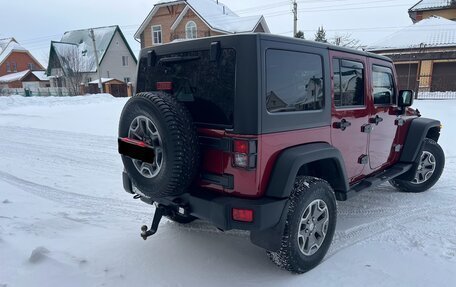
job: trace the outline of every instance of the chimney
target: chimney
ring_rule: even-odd
[[[223,13],[225,16],[225,6],[223,6]]]

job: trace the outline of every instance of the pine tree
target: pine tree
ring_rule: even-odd
[[[300,30],[293,36],[296,38],[305,39],[304,32]]]
[[[320,27],[319,27],[316,34],[315,35],[315,41],[320,42],[327,43],[326,35],[326,31],[325,31],[323,26],[322,26]]]

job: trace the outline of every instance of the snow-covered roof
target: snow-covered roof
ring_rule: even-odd
[[[102,83],[110,82],[111,81],[116,79],[113,78],[101,78]],[[97,79],[95,80],[94,80],[88,83],[91,84],[98,84],[99,82],[99,80]]]
[[[456,7],[456,1],[452,0],[422,0],[409,9],[409,11],[414,11],[431,10],[449,7],[452,5]]]
[[[31,73],[35,76],[41,81],[49,81],[49,78],[45,75],[45,71],[37,71],[25,70],[19,72],[8,74],[1,77],[0,78],[0,83],[8,83],[21,80],[25,77],[29,75]]]
[[[17,41],[13,38],[2,38],[4,39],[0,39],[0,55],[3,52],[10,42],[14,41],[15,42]]]
[[[447,47],[456,46],[456,22],[437,16],[433,16],[422,20],[414,24],[396,32],[386,37],[367,47],[367,50],[372,51],[410,49],[424,47],[432,48],[433,47]]]
[[[23,71],[15,73],[5,75],[1,77],[0,78],[0,83],[8,83],[21,80],[24,77],[29,73],[30,73],[30,70],[26,70],[24,71]]]
[[[135,34],[135,38],[139,39],[141,34],[157,11],[162,7],[180,4],[185,4],[187,5],[183,13],[190,9],[194,12],[213,30],[225,33],[238,33],[253,32],[260,23],[261,23],[266,32],[270,32],[265,20],[262,15],[242,17],[237,15],[224,4],[218,1],[210,0],[188,0],[184,1],[178,0],[173,1],[163,0],[157,3],[144,21],[143,23]],[[180,15],[172,26],[172,28],[175,28],[185,15]]]
[[[27,51],[26,49],[19,44],[18,44],[14,38],[8,38],[4,39],[0,39],[0,64],[14,51]]]
[[[49,81],[49,77],[47,76],[45,71],[32,71],[32,75],[33,74],[41,81]]]

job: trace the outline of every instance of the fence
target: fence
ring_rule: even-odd
[[[417,97],[417,99],[422,100],[456,100],[456,91],[449,91],[447,92],[418,92]]]
[[[0,88],[0,96],[18,95],[27,96],[69,96],[69,91],[65,88],[33,88],[29,89],[19,88]]]

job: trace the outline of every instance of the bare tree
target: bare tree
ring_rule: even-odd
[[[294,36],[296,38],[305,39],[305,36],[303,31],[299,30]]]
[[[60,63],[63,70],[63,74],[62,78],[65,82],[65,86],[67,87],[69,95],[72,96],[79,95],[81,83],[83,83],[85,79],[85,74],[93,69],[95,64],[95,60],[87,55],[87,50],[81,51],[81,49],[76,46],[70,46],[60,52]]]
[[[320,27],[319,27],[315,35],[315,41],[320,42],[327,43],[326,34],[326,32],[323,26],[322,26]]]
[[[334,45],[343,47],[354,48],[356,49],[360,47],[360,41],[357,39],[353,38],[351,34],[347,33],[348,34],[336,34],[330,41],[330,43],[334,44]]]

